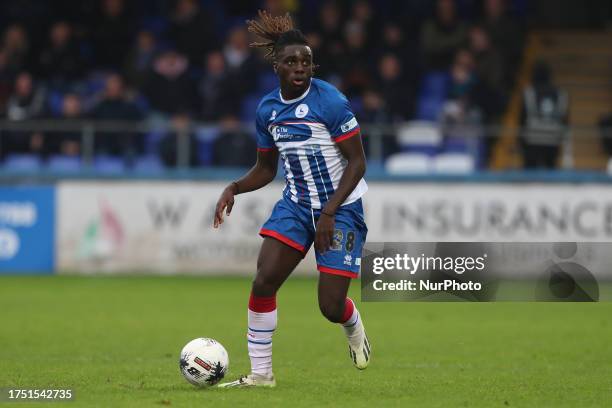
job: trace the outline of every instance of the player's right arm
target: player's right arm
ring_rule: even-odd
[[[238,180],[233,182],[224,189],[216,205],[214,221],[213,227],[217,229],[219,225],[223,223],[223,216],[224,210],[229,217],[233,207],[235,195],[256,190],[265,186],[274,180],[277,172],[278,164],[278,152],[276,149],[264,150],[258,149],[256,164],[251,168],[247,174]]]
[[[257,110],[256,117],[257,157],[256,163],[245,176],[238,180],[233,182],[224,189],[218,201],[216,206],[213,226],[216,228],[223,223],[223,219],[224,211],[229,216],[233,207],[235,195],[252,191],[259,189],[270,183],[275,178],[278,167],[278,158],[279,154],[273,139],[266,126],[266,118],[270,117],[270,112],[264,110],[261,103]]]

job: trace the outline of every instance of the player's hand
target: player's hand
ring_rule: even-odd
[[[228,186],[223,192],[220,197],[216,205],[213,227],[218,228],[220,224],[224,223],[223,216],[224,210],[227,216],[229,216],[232,210],[234,203],[234,193],[231,187],[233,186]]]
[[[335,217],[325,214],[321,213],[321,214],[316,225],[315,245],[315,249],[320,253],[324,253],[332,246],[335,224]]]

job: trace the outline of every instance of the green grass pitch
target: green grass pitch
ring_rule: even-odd
[[[352,366],[341,329],[325,321],[318,312],[315,279],[290,279],[279,293],[279,325],[274,340],[274,360],[277,389],[197,390],[183,379],[178,368],[178,354],[183,345],[195,337],[214,337],[227,347],[230,357],[229,380],[249,371],[246,347],[246,310],[250,279],[177,277],[54,277],[0,277],[0,387],[74,388],[76,401],[44,404],[48,406],[152,407],[157,406],[197,407],[220,406],[269,407],[273,406],[312,407],[335,406],[366,407],[406,406],[423,407],[565,407],[610,406],[612,402],[612,304],[510,303],[358,303],[374,350],[370,367],[361,373]],[[359,300],[358,285],[353,284],[352,296]],[[38,403],[19,403],[14,406],[43,406]]]

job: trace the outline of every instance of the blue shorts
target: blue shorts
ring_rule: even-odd
[[[360,270],[362,249],[366,239],[367,229],[364,219],[362,201],[360,199],[352,203],[339,207],[335,216],[335,228],[333,244],[329,250],[323,254],[315,251],[317,268],[320,272],[350,277],[357,278]],[[262,237],[272,237],[299,251],[305,256],[313,242],[315,237],[315,226],[321,211],[291,201],[288,197],[284,197],[276,203],[269,219],[265,223],[259,232]]]

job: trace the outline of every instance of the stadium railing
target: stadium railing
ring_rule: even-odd
[[[0,152],[4,160],[0,164],[1,176],[4,181],[19,177],[42,178],[120,178],[124,177],[149,178],[192,178],[223,179],[235,177],[243,172],[243,168],[218,167],[212,162],[210,152],[221,128],[218,124],[192,122],[189,126],[176,127],[170,122],[157,122],[38,120],[14,121],[0,120]],[[565,181],[576,178],[588,181],[608,181],[611,168],[604,165],[594,169],[574,167],[573,151],[576,143],[601,145],[600,128],[569,127],[561,142],[560,167],[551,171],[524,171],[518,167],[489,172],[486,165],[487,153],[503,129],[499,126],[461,125],[442,125],[435,122],[415,121],[395,125],[361,124],[369,164],[368,176],[383,180],[404,179],[416,180],[449,179],[484,181],[495,179]],[[65,133],[78,134],[81,146],[80,157],[62,157],[44,158],[29,154],[14,154],[5,147],[5,137],[12,132],[27,134],[39,132],[49,137],[60,137]],[[96,154],[96,138],[126,134],[140,134],[144,140],[144,150],[136,157],[101,157]],[[166,167],[159,160],[159,135],[170,133],[176,135],[175,166]],[[189,135],[195,138],[201,165],[189,167],[193,148]],[[254,126],[245,125],[240,130],[254,138]],[[577,141],[571,137],[572,132],[590,136]],[[520,136],[521,128],[510,129]],[[519,139],[514,149],[520,151]]]

